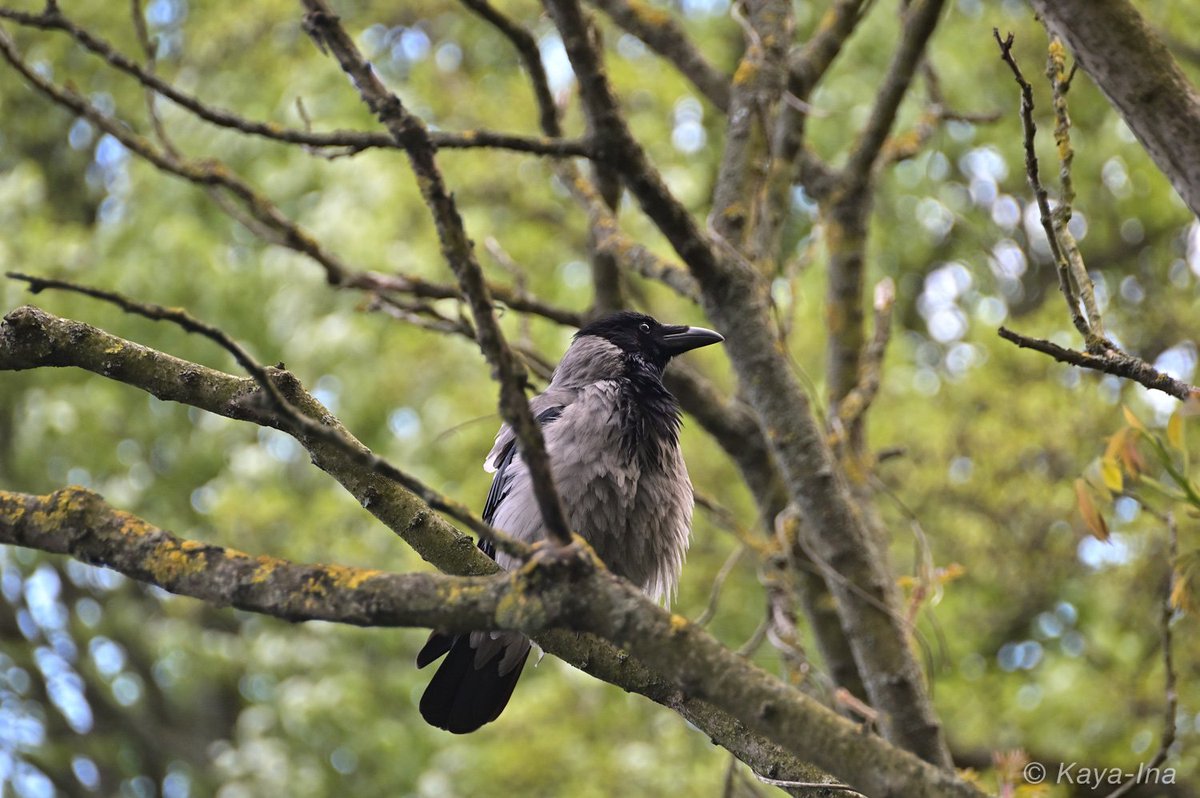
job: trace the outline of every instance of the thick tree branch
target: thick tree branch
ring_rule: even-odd
[[[471,578],[438,574],[391,574],[373,570],[330,565],[300,565],[273,557],[252,555],[193,540],[183,540],[132,515],[109,507],[99,495],[81,488],[66,488],[44,497],[0,491],[0,542],[73,557],[83,562],[110,568],[134,579],[219,606],[230,606],[291,621],[321,620],[365,626],[415,626],[461,631],[499,627],[497,608],[512,591],[512,580],[506,573]]]
[[[821,208],[824,233],[829,255],[826,319],[828,331],[826,378],[829,403],[836,413],[837,405],[857,386],[866,339],[864,308],[866,257],[875,172],[886,140],[894,124],[900,105],[911,86],[943,7],[943,0],[919,0],[910,4],[904,13],[902,34],[869,116],[827,200]],[[852,446],[860,452],[865,445],[865,431],[860,423],[852,431]]]
[[[756,233],[756,252],[759,257],[778,258],[783,222],[790,210],[791,190],[797,179],[815,199],[826,195],[834,174],[816,155],[804,149],[805,128],[811,108],[809,104],[813,91],[827,72],[866,13],[871,0],[835,0],[806,43],[789,54],[786,89],[772,136],[772,161],[768,177],[765,210]]]
[[[34,307],[14,309],[0,326],[0,371],[50,367],[79,367],[145,391],[161,399],[191,405],[225,417],[286,430],[286,420],[274,414],[253,379],[234,377],[121,339],[82,323],[57,318]],[[537,639],[544,649],[588,673],[674,709],[760,773],[768,776],[796,780],[815,780],[820,774],[772,741],[748,730],[744,723],[704,701],[682,694],[677,686],[600,639],[563,632],[546,632]],[[392,481],[369,471],[339,448],[320,441],[308,441],[307,449],[315,465],[330,474],[367,510],[441,571],[458,575],[496,574],[499,566],[476,547],[473,539],[442,520],[427,504]],[[272,376],[289,400],[310,416],[328,418],[328,412],[306,393],[290,373],[271,369]]]
[[[1113,105],[1193,213],[1200,217],[1200,135],[1200,92],[1191,84],[1166,47],[1129,0],[1031,0],[1031,4],[1049,28],[1067,42],[1080,64]]]
[[[724,147],[714,191],[710,227],[724,244],[753,258],[757,253],[747,253],[748,236],[758,227],[763,210],[761,200],[771,161],[769,121],[783,91],[787,76],[787,51],[792,35],[794,20],[790,3],[772,0],[746,4],[748,17],[744,24],[747,42],[745,51],[735,74]],[[757,265],[765,270],[771,261],[764,259]]]
[[[317,619],[364,625],[417,625],[453,629],[515,628],[529,633],[556,624],[591,631],[628,648],[637,657],[671,676],[685,694],[711,701],[757,731],[805,753],[829,770],[852,774],[854,786],[874,796],[958,796],[978,798],[981,794],[967,783],[879,740],[729,651],[699,627],[662,610],[635,587],[595,567],[593,556],[575,547],[548,549],[518,573],[475,578],[416,574],[400,575],[336,566],[304,566],[177,538],[128,514],[111,509],[95,493],[68,488],[46,497],[0,492],[0,541],[77,557],[179,593],[293,621]]]
[[[574,0],[548,0],[547,5],[557,24],[579,80],[584,107],[597,146],[610,148],[620,155],[614,161],[645,212],[664,233],[697,279],[709,282],[704,298],[707,311],[723,330],[744,326],[754,333],[726,345],[756,358],[767,352],[775,352],[777,342],[769,330],[765,290],[745,261],[728,242],[718,252],[698,229],[687,210],[671,195],[626,125],[604,71],[600,54],[588,35],[586,18]],[[811,572],[800,575],[807,611],[831,666],[851,689],[860,689],[853,662],[847,659],[849,645],[833,614],[819,575]],[[767,58],[777,72],[782,36],[769,28],[771,18],[786,23],[791,17],[786,9],[771,3],[755,14],[767,38],[739,71],[746,86],[738,89],[746,109],[755,115],[767,113],[761,102],[768,103],[779,79],[771,76],[764,85],[755,66]],[[786,502],[774,492],[768,459],[749,466],[735,454],[745,473],[756,473],[756,501],[769,527]],[[791,364],[776,362],[766,367],[787,374]],[[739,368],[741,380],[759,380]],[[740,155],[725,158],[732,162],[744,163]],[[734,355],[735,368],[746,362]],[[799,391],[794,382],[788,388]]]
[[[802,511],[813,536],[812,549],[842,577],[829,585],[873,706],[880,711],[885,736],[931,761],[949,768],[949,754],[909,644],[890,569],[859,511],[785,354],[780,350],[771,320],[767,287],[755,270],[727,246],[717,249],[700,231],[688,212],[670,193],[625,124],[598,54],[588,35],[587,22],[576,0],[545,0],[577,75],[584,107],[592,122],[597,148],[609,153],[645,212],[669,240],[700,285],[705,310],[726,338],[726,349],[783,470],[789,497]]]

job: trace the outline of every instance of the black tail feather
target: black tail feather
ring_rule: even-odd
[[[528,639],[512,644],[525,646],[518,662],[505,673],[501,674],[501,665],[509,646],[501,646],[492,657],[479,666],[475,666],[476,650],[471,644],[470,634],[454,636],[434,632],[417,658],[418,667],[424,667],[446,652],[446,657],[431,680],[421,699],[420,712],[428,724],[458,734],[468,733],[497,718],[508,703],[529,653]]]
[[[416,665],[418,669],[422,669],[445,654],[449,652],[458,636],[434,631],[430,635],[426,643],[416,657]]]

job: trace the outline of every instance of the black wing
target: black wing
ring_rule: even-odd
[[[492,524],[498,509],[509,489],[510,477],[506,472],[516,456],[517,450],[515,437],[501,452],[490,488],[485,501],[481,517],[484,522]],[[562,415],[565,406],[554,406],[543,411],[536,416],[535,420],[544,428]],[[494,545],[490,541],[481,539],[477,545],[490,557],[495,559]]]

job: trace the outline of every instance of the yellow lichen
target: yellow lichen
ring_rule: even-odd
[[[254,558],[258,564],[250,577],[250,583],[255,584],[263,584],[269,580],[278,566],[282,561],[275,558],[264,555]],[[233,558],[238,557],[249,558],[249,555],[231,550],[226,550],[226,558]]]
[[[320,596],[326,595],[327,589],[319,575],[314,575],[307,579],[302,589],[305,594]]]
[[[330,585],[350,589],[356,589],[368,580],[383,574],[381,570],[353,568],[337,565],[324,566]]]
[[[204,572],[207,566],[207,561],[204,553],[205,545],[194,541],[185,541],[181,543],[175,540],[168,540],[155,546],[143,563],[158,584],[171,584],[187,577]]]
[[[1061,40],[1057,36],[1053,36],[1049,44],[1049,57],[1057,66],[1065,61],[1065,48]]]
[[[739,65],[733,78],[733,85],[741,87],[754,80],[758,72],[758,67],[748,59],[744,58]]]
[[[834,8],[830,7],[823,15],[817,26],[817,31],[823,33],[834,28],[838,21],[838,16]]]
[[[118,519],[118,531],[120,535],[131,537],[140,537],[146,535],[149,530],[148,525],[142,520],[131,514],[118,511],[113,512],[114,518]]]
[[[640,21],[647,25],[659,27],[671,24],[671,16],[666,12],[648,5],[640,0],[630,0],[628,7]]]

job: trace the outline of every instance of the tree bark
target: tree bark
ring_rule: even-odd
[[[194,540],[183,540],[137,517],[110,507],[96,493],[69,487],[46,496],[0,491],[0,542],[75,557],[86,563],[104,566],[175,593],[292,621],[321,620],[365,626],[430,626],[452,630],[515,629],[534,634],[553,627],[591,632],[622,646],[676,683],[680,701],[700,699],[726,711],[743,736],[749,729],[765,736],[747,735],[759,747],[803,751],[814,763],[877,798],[978,797],[982,794],[965,781],[871,735],[727,649],[699,627],[663,610],[635,587],[605,571],[586,549],[548,548],[520,572],[482,577],[456,577],[439,574],[399,574],[333,565],[302,565],[271,557],[259,557]]]
[[[1179,67],[1164,44],[1128,0],[1030,0],[1033,7],[1051,31],[1057,34],[1069,45],[1083,70],[1093,79],[1194,214],[1200,217],[1200,95]]]

